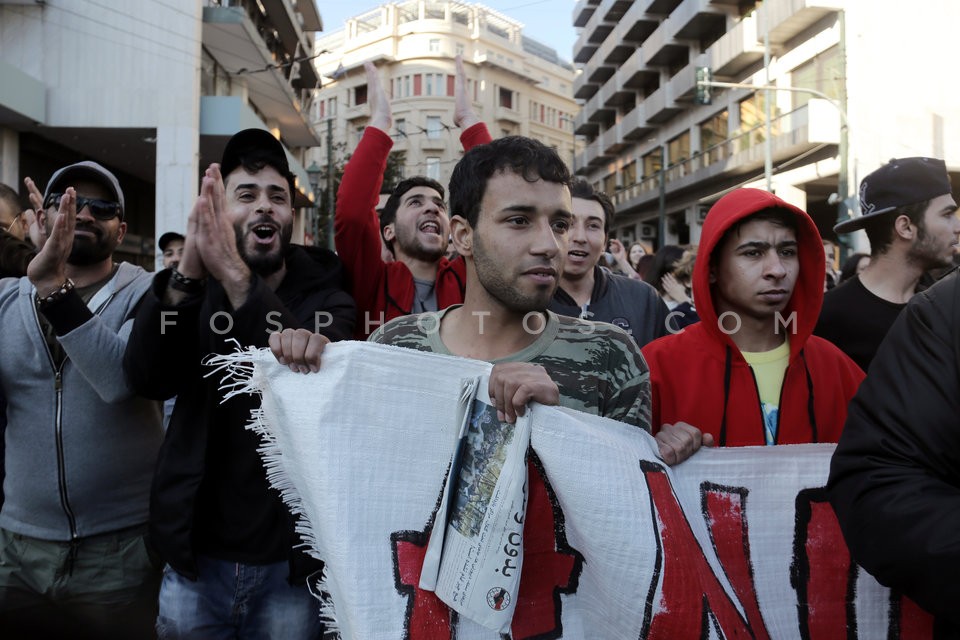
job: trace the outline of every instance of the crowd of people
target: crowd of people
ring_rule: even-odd
[[[335,216],[335,251],[292,245],[294,180],[281,144],[265,130],[242,130],[228,141],[220,162],[207,168],[185,231],[159,237],[164,267],[155,274],[113,258],[126,230],[124,188],[107,168],[89,161],[64,166],[41,188],[25,179],[30,207],[22,207],[17,191],[0,185],[0,419],[4,434],[4,494],[0,517],[0,625],[5,637],[320,638],[324,627],[307,582],[323,565],[302,551],[291,514],[267,480],[256,435],[244,427],[257,399],[239,394],[225,401],[202,361],[242,346],[267,347],[296,373],[317,372],[330,341],[358,339],[491,362],[489,395],[501,421],[514,422],[531,401],[616,418],[651,434],[665,463],[678,465],[702,447],[837,442],[828,489],[853,555],[866,569],[934,613],[942,632],[958,631],[960,540],[954,532],[960,499],[960,438],[955,423],[960,407],[960,286],[954,273],[925,289],[927,275],[952,266],[960,228],[946,165],[932,158],[895,159],[864,178],[859,188],[862,214],[836,226],[838,235],[865,229],[872,253],[853,255],[839,272],[834,243],[825,242],[809,214],[771,193],[746,187],[733,190],[711,206],[697,247],[626,245],[610,236],[615,208],[606,195],[572,175],[554,150],[529,137],[492,138],[466,97],[463,65],[457,60],[455,119],[465,151],[446,188],[427,177],[408,177],[395,186],[381,212],[376,209],[391,141],[392,109],[374,64],[366,64],[370,120],[342,175]],[[545,482],[536,466],[529,467],[531,483]]]

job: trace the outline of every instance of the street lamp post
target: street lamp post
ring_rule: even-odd
[[[319,205],[320,189],[319,184],[321,168],[314,160],[306,170],[309,178],[310,185],[314,198],[310,225],[313,238],[313,246],[318,245],[319,225]]]

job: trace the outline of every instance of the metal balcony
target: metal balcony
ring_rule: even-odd
[[[497,106],[495,110],[495,119],[498,121],[503,121],[518,125],[523,124],[525,120],[518,111],[504,106]]]
[[[203,7],[202,41],[204,46],[221,66],[234,76],[235,80],[242,78],[246,85],[250,102],[264,115],[270,125],[278,127],[284,139],[295,148],[319,145],[319,140],[308,119],[309,104],[317,79],[312,64],[307,61],[299,65],[300,80],[289,79],[290,67],[280,66],[288,60],[283,57],[285,47],[283,34],[298,36],[294,27],[280,27],[281,19],[270,25],[261,19],[255,22],[253,13],[242,6],[218,7]],[[295,44],[290,52],[291,58],[298,49]],[[310,89],[301,89],[305,80],[309,85]],[[282,18],[289,19],[290,15],[284,11]],[[299,49],[299,56],[304,56],[304,49]]]

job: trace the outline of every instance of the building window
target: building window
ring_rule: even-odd
[[[397,118],[395,121],[395,127],[398,134],[402,137],[406,137],[406,122],[404,118]]]
[[[509,109],[513,109],[513,92],[507,88],[501,87],[499,89],[499,106]]]
[[[440,177],[440,157],[426,157],[426,177],[439,181]]]
[[[741,132],[747,134],[740,137],[740,150],[745,149],[764,142],[765,117],[764,113],[765,91],[758,91],[749,98],[740,102],[739,107],[740,112]],[[779,135],[779,127],[778,112],[774,103],[771,110],[771,135]]]
[[[424,2],[424,17],[427,19],[444,19],[445,17],[444,7],[446,3],[440,2]]]
[[[424,75],[425,83],[425,95],[430,96],[439,95],[443,95],[444,89],[444,74],[433,74],[429,73]]]
[[[625,188],[636,184],[637,178],[636,172],[637,168],[637,164],[635,160],[623,166],[621,170],[622,178],[621,183]]]
[[[616,177],[615,173],[606,176],[603,180],[603,190],[608,196],[612,197],[615,195],[617,187]]]
[[[706,155],[706,164],[710,164],[726,157],[727,155],[725,142],[728,137],[728,113],[725,109],[724,111],[705,121],[699,125],[700,132],[701,150]]]
[[[431,139],[436,139],[441,137],[442,125],[440,116],[427,116],[426,120],[427,124],[427,137]]]
[[[337,97],[330,97],[327,102],[327,115],[330,117],[336,117],[337,113]]]
[[[465,46],[461,43],[457,43],[455,47],[456,55],[460,55],[463,56],[465,51]]]
[[[650,177],[659,173],[662,166],[662,152],[660,148],[658,148],[646,154],[642,157],[643,177]]]
[[[367,103],[367,85],[361,85],[355,88],[355,96],[354,105],[362,105]]]
[[[358,126],[355,130],[355,140],[354,147],[358,146],[362,137],[365,127],[363,126]]]
[[[440,53],[440,39],[430,39],[428,45],[428,51],[431,53]]]
[[[674,166],[684,162],[690,158],[690,132],[686,131],[668,142],[668,158],[669,166]]]
[[[843,63],[838,46],[833,46],[793,70],[791,82],[794,87],[812,89],[825,94],[833,100],[839,100],[841,93],[843,78]],[[807,93],[795,92],[792,95],[794,109],[800,108],[808,103],[813,96]]]

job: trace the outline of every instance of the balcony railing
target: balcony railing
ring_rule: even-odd
[[[764,123],[755,126],[740,132],[718,143],[693,154],[690,158],[672,160],[665,170],[665,180],[669,189],[670,184],[711,166],[722,162],[737,154],[762,145],[766,134]],[[804,106],[776,117],[771,122],[771,135],[773,140],[809,126],[811,115],[809,105]],[[615,205],[620,205],[641,196],[658,192],[660,184],[660,172],[641,177],[637,183],[626,186],[616,191],[613,198]]]

